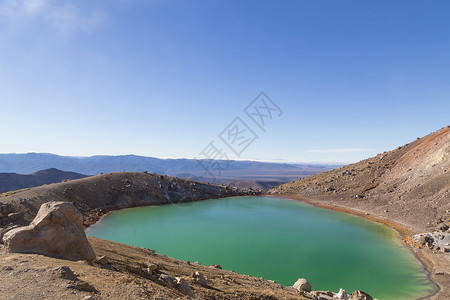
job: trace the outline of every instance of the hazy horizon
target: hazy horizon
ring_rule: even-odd
[[[450,3],[441,1],[425,4],[419,1],[335,2],[285,1],[281,2],[263,1],[121,1],[58,1],[54,0],[24,1],[0,0],[0,93],[2,140],[1,153],[22,153],[33,152],[75,156],[136,154],[141,156],[203,158],[213,144],[217,159],[336,163],[352,163],[398,147],[448,125],[450,48],[448,14]],[[233,135],[245,131],[247,136]]]

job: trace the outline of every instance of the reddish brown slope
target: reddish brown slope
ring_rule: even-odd
[[[325,203],[361,210],[407,226],[419,231],[434,229],[442,226],[442,222],[450,223],[450,126],[449,126],[395,150],[383,153],[371,158],[327,172],[305,178],[285,184],[270,190],[268,194],[277,195],[291,195],[319,201]]]

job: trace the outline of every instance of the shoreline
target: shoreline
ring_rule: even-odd
[[[433,273],[432,269],[434,266],[433,260],[423,254],[411,245],[403,241],[403,238],[409,235],[416,234],[417,232],[403,225],[397,223],[363,211],[353,209],[346,207],[322,203],[300,196],[285,194],[280,195],[264,195],[264,196],[285,198],[299,201],[312,206],[327,209],[344,213],[361,217],[368,220],[387,226],[397,232],[399,236],[399,241],[402,246],[406,245],[407,250],[408,249],[424,268],[427,274],[428,279],[434,284],[435,288],[432,294],[420,298],[417,300],[430,299],[438,295],[442,290],[438,282],[437,282],[430,277]]]
[[[398,241],[400,246],[405,247],[416,259],[423,267],[427,275],[427,278],[432,282],[435,287],[434,291],[428,295],[417,299],[419,300],[428,299],[432,297],[437,296],[441,290],[440,284],[431,278],[432,270],[434,263],[429,257],[425,257],[425,255],[403,240],[404,237],[414,234],[418,232],[406,227],[406,225],[399,224],[393,221],[387,220],[367,212],[346,207],[321,203],[317,201],[294,195],[274,195],[262,194],[257,196],[277,197],[289,199],[302,202],[309,205],[317,207],[340,212],[361,217],[368,220],[387,226],[395,231],[398,235],[393,237]],[[105,209],[102,209],[98,212],[90,216],[90,221],[85,223],[85,229],[100,222],[103,217],[112,212],[124,209],[151,206],[194,202],[215,199],[219,198],[205,198],[207,199],[188,200],[177,202],[160,202],[130,206]],[[239,195],[242,196],[252,196],[250,195]],[[221,198],[230,198],[229,197],[218,197]]]

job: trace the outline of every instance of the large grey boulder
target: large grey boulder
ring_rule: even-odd
[[[95,254],[86,237],[83,227],[81,214],[72,203],[66,202],[59,202],[51,201],[43,204],[38,212],[36,217],[28,226],[20,227],[11,230],[6,233],[3,238],[6,251],[11,252],[30,253],[34,253],[72,260],[87,260],[91,261],[95,259]]]

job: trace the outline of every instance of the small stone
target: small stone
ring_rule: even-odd
[[[169,275],[162,273],[159,278],[160,278],[160,280],[164,282],[166,285],[171,286],[175,286],[177,284],[177,280],[173,277]]]
[[[77,276],[75,275],[71,269],[67,266],[62,266],[49,270],[49,271],[54,274],[61,278],[74,281],[78,280]]]
[[[443,231],[447,231],[449,228],[450,227],[446,224],[442,224],[439,228],[439,230]]]
[[[189,296],[193,297],[194,295],[194,294],[191,288],[187,282],[182,278],[178,277],[174,278],[176,279],[177,289],[181,291],[183,293]]]
[[[323,295],[319,295],[317,298],[317,300],[331,300],[336,299],[332,296],[327,295],[325,294],[321,294]]]
[[[350,295],[349,300],[373,300],[373,298],[368,294],[362,291],[358,290],[356,290]]]
[[[99,268],[113,271],[114,269],[114,267],[109,263],[103,265]]]
[[[213,264],[208,267],[218,268],[216,269],[221,269],[223,268],[219,265],[217,264]]]
[[[81,291],[90,292],[96,292],[96,289],[91,285],[84,281],[77,280],[66,285],[66,288],[73,289]]]
[[[208,285],[208,281],[207,280],[201,272],[196,271],[193,275],[194,281],[199,284],[203,286],[207,286]]]
[[[153,274],[153,272],[158,270],[158,266],[156,264],[149,262],[147,265],[147,271],[149,274]]]
[[[102,265],[105,265],[109,263],[109,259],[105,256],[99,256],[101,257],[97,257],[94,261],[95,262]]]
[[[349,297],[347,293],[344,289],[341,288],[337,294],[336,293],[335,298],[339,299],[348,300],[348,296]]]
[[[298,289],[296,290],[301,291],[310,292],[311,290],[311,286],[307,281],[307,280],[303,278],[300,278],[294,283],[293,288]]]

